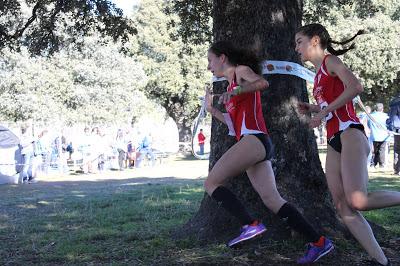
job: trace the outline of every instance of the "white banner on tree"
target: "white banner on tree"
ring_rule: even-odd
[[[267,60],[262,62],[262,73],[265,74],[282,74],[293,75],[301,78],[312,83],[314,82],[315,73],[308,69],[296,63],[285,61],[279,61]]]
[[[285,61],[266,60],[262,62],[262,74],[280,74],[293,75],[301,78],[312,83],[314,82],[314,79],[315,73],[308,69],[296,63]],[[224,77],[220,78],[214,76],[213,75],[212,82],[216,82],[226,80]]]

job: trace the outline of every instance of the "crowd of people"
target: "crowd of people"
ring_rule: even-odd
[[[128,168],[140,168],[146,160],[152,166],[154,166],[156,159],[156,151],[153,147],[153,142],[151,134],[133,134],[132,130],[117,129],[115,133],[109,132],[107,134],[99,127],[85,127],[82,133],[74,134],[63,133],[59,134],[54,134],[45,129],[35,136],[29,126],[21,126],[20,143],[15,151],[16,171],[19,175],[19,183],[31,183],[36,182],[36,177],[48,174],[50,170],[55,170],[63,172],[67,172],[71,166],[75,167],[84,174],[100,172],[109,169],[116,169],[121,171]]]
[[[398,135],[400,130],[400,95],[393,99],[388,109],[389,113],[384,112],[384,105],[380,103],[375,104],[373,112],[370,106],[365,106],[365,112],[359,113],[359,118],[365,129],[365,132],[368,138],[370,149],[367,162],[367,166],[371,168],[389,168],[389,152],[391,147],[393,147],[394,158],[393,159],[393,172],[396,176],[400,174],[400,164],[399,160],[400,146],[400,136]]]
[[[367,165],[370,169],[374,168],[385,169],[385,170],[391,168],[389,155],[392,148],[393,150],[393,169],[395,175],[399,175],[400,171],[400,160],[399,162],[400,144],[400,95],[398,95],[391,101],[390,105],[387,109],[388,113],[385,112],[385,107],[383,103],[376,103],[372,109],[370,106],[365,106],[365,112],[364,110],[356,115],[359,117],[360,121],[364,127],[366,135],[368,139],[370,150],[367,161]],[[317,139],[319,145],[327,145],[326,131],[323,125],[314,128],[314,133]]]

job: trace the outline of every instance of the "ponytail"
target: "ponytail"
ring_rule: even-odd
[[[342,55],[351,50],[355,48],[355,43],[353,43],[347,48],[339,50],[334,49],[331,44],[336,44],[343,45],[348,43],[354,40],[357,36],[366,33],[362,30],[359,30],[354,36],[347,40],[338,42],[339,41],[334,41],[331,39],[328,40],[327,48],[328,52],[332,54],[337,56]]]
[[[327,50],[330,54],[332,54],[336,56],[342,55],[349,51],[350,50],[355,48],[355,44],[354,43],[350,45],[350,47],[343,49],[337,50],[332,47],[330,43],[328,43]]]
[[[305,25],[298,29],[296,33],[301,33],[310,38],[317,36],[320,38],[320,43],[322,48],[328,50],[328,52],[334,55],[339,56],[337,55],[342,55],[348,51],[355,48],[355,44],[353,42],[348,48],[337,50],[332,47],[332,44],[336,44],[343,45],[348,43],[354,40],[357,36],[366,33],[362,30],[359,30],[354,36],[347,40],[343,41],[335,41],[331,39],[329,34],[325,27],[320,24],[316,23],[312,23],[314,24]]]

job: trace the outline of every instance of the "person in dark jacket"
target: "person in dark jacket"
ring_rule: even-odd
[[[394,170],[394,174],[396,175],[400,175],[400,135],[396,135],[400,133],[400,94],[399,94],[391,101],[390,105],[389,118],[387,124],[388,129],[392,131],[397,134],[394,135],[394,166],[393,164]]]

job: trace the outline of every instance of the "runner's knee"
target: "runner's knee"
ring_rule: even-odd
[[[347,198],[347,202],[350,207],[351,208],[355,210],[362,211],[367,210],[367,206],[368,200],[367,195],[365,195],[365,193],[358,191],[354,191],[356,192],[352,192]]]
[[[217,187],[222,185],[217,182],[216,183],[210,174],[205,181],[204,184],[204,188],[208,195],[211,196],[213,192]]]

